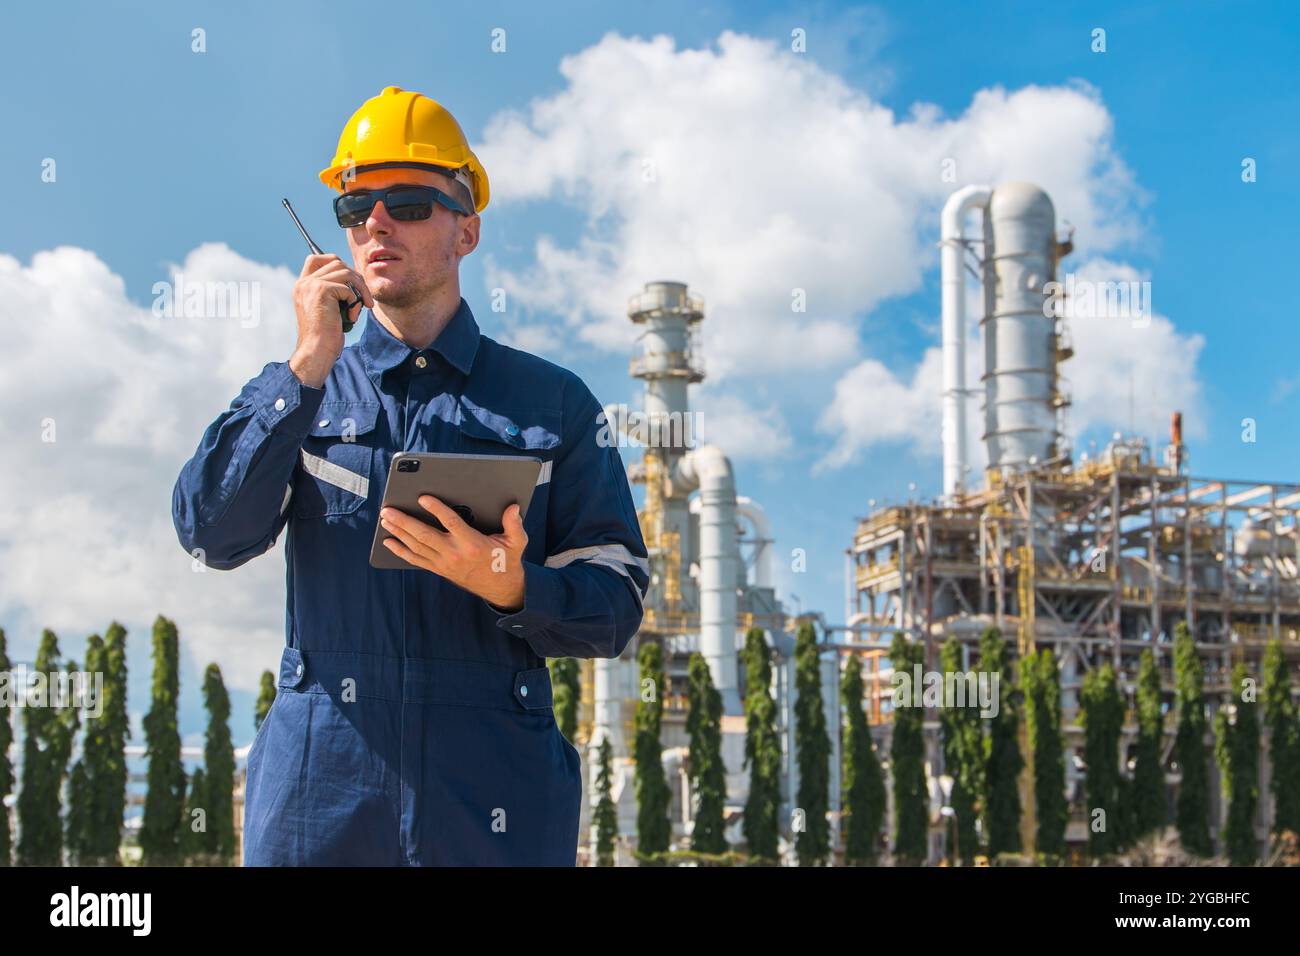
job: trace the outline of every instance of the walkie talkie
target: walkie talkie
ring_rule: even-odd
[[[342,323],[342,330],[345,335],[353,329],[354,323],[350,317],[351,309],[363,301],[360,292],[349,280],[346,284],[356,298],[351,303],[338,302]],[[284,197],[282,201],[284,206],[294,221],[313,254],[320,255],[324,254],[322,250],[311,238],[294,211],[288,199]]]

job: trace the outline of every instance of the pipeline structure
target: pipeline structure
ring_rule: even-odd
[[[772,534],[760,505],[738,493],[735,472],[724,448],[694,444],[688,389],[705,378],[696,338],[705,304],[680,281],[649,282],[627,305],[642,344],[628,371],[644,384],[644,409],[605,408],[617,433],[640,438],[644,451],[628,476],[645,489],[639,514],[653,572],[641,631],[617,660],[583,661],[579,740],[594,767],[597,744],[608,738],[614,753],[613,795],[623,838],[636,839],[632,721],[639,695],[636,653],[642,641],[657,641],[665,651],[663,761],[672,794],[673,839],[682,846],[692,826],[685,716],[687,658],[700,651],[722,697],[727,837],[738,845],[745,798],[743,680],[738,655],[749,627],[762,628],[774,653],[773,684],[782,748],[780,816],[788,820],[799,784],[793,723],[794,633],[805,620],[815,623],[821,646],[822,706],[831,735],[829,800],[833,839],[838,840],[841,738],[840,673],[848,654],[860,657],[866,689],[864,705],[879,754],[890,751],[893,682],[887,647],[896,633],[923,645],[926,670],[938,670],[940,645],[955,636],[963,646],[963,667],[974,671],[982,632],[994,626],[1008,639],[1013,658],[1050,645],[1061,668],[1062,728],[1071,816],[1065,839],[1078,852],[1087,843],[1079,695],[1087,671],[1109,661],[1131,700],[1142,651],[1153,650],[1172,707],[1174,631],[1187,625],[1204,666],[1206,699],[1215,707],[1235,662],[1244,661],[1258,678],[1265,644],[1278,638],[1292,666],[1300,662],[1300,484],[1194,476],[1179,413],[1173,413],[1169,442],[1158,454],[1145,437],[1116,432],[1105,447],[1075,455],[1066,416],[1072,400],[1061,366],[1075,354],[1063,312],[1046,302],[1072,238],[1058,239],[1055,207],[1046,192],[1029,182],[965,186],[952,194],[940,214],[943,492],[931,500],[869,506],[845,551],[844,623],[832,623],[823,612],[791,615],[774,590]],[[930,860],[944,854],[944,765],[937,713],[932,707],[924,720],[931,817]],[[1180,780],[1169,733],[1165,739],[1166,791],[1172,809]],[[1029,770],[1021,776],[1022,828],[1029,846],[1033,825]],[[968,275],[978,280],[980,315],[967,317]],[[968,339],[977,328],[982,362],[968,363]],[[970,428],[970,400],[981,400],[980,432]],[[1128,755],[1137,735],[1132,723],[1123,728],[1122,751]],[[1210,810],[1221,822],[1227,805],[1215,789]],[[1261,838],[1270,827],[1265,799],[1256,825]],[[1210,779],[1219,780],[1211,741],[1206,741]]]
[[[1067,775],[1072,798],[1081,799],[1083,736],[1078,721],[1078,698],[1084,674],[1105,660],[1114,665],[1123,691],[1132,694],[1142,651],[1153,650],[1169,702],[1173,696],[1173,635],[1180,622],[1189,628],[1204,666],[1207,701],[1224,694],[1233,664],[1243,660],[1258,678],[1265,644],[1279,638],[1291,663],[1300,660],[1300,577],[1297,572],[1300,484],[1194,476],[1177,411],[1172,416],[1169,443],[1158,457],[1145,438],[1117,433],[1103,449],[1074,457],[1063,418],[1071,399],[1059,366],[1074,354],[1066,327],[1044,300],[1071,243],[1057,240],[1054,208],[1046,193],[1029,183],[1011,183],[998,187],[968,186],[952,194],[943,211],[941,226],[943,365],[943,498],[876,508],[858,523],[848,555],[846,616],[850,629],[901,631],[924,643],[927,669],[938,668],[938,647],[952,635],[964,643],[965,666],[974,668],[977,641],[988,626],[996,626],[1020,654],[1051,645],[1060,664]],[[966,388],[966,274],[979,277],[985,313],[979,318],[985,365],[979,389]],[[965,406],[972,395],[983,398],[984,481],[972,482]],[[884,665],[873,685],[868,712],[888,723],[891,671]],[[935,777],[943,768],[936,721],[927,721],[930,770]],[[1080,845],[1088,838],[1082,807],[1074,800],[1067,840]],[[1170,759],[1171,735],[1163,755],[1171,808],[1180,778]],[[975,238],[962,234],[967,217],[980,212],[981,229]],[[1127,753],[1137,728],[1126,726],[1122,745]],[[1033,809],[1026,781],[1022,783],[1022,808]],[[1257,828],[1262,837],[1269,827],[1262,808]],[[1216,794],[1213,814],[1227,812]]]

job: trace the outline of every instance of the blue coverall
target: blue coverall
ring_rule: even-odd
[[[412,350],[369,313],[359,340],[345,348],[321,390],[301,384],[285,362],[269,363],[207,429],[173,488],[173,520],[182,546],[210,568],[233,569],[269,550],[288,526],[286,643],[279,666],[277,696],[248,753],[243,859],[246,865],[574,865],[581,797],[580,755],[557,729],[546,657],[616,657],[637,630],[648,580],[647,554],[621,458],[596,398],[573,372],[483,336],[463,297],[453,319],[427,349]],[[545,462],[526,516],[525,607],[516,613],[497,612],[486,601],[426,570],[376,570],[368,560],[390,460],[403,450],[536,456]]]

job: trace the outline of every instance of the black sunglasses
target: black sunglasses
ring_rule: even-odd
[[[434,202],[462,215],[471,215],[455,199],[434,187],[422,185],[395,185],[384,189],[368,190],[359,190],[342,194],[334,199],[334,208],[339,227],[350,228],[363,224],[369,217],[376,203],[382,201],[388,214],[395,220],[405,222],[425,220],[432,216]]]

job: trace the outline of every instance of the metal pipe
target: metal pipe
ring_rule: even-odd
[[[770,524],[763,508],[756,502],[746,496],[736,496],[736,513],[752,525],[755,535],[755,586],[760,587],[773,587],[773,541]]]
[[[986,249],[985,289],[993,291],[993,303],[981,323],[985,349],[985,441],[989,468],[1020,470],[1058,458],[1057,402],[1064,400],[1058,385],[1055,318],[1046,307],[1048,293],[1047,284],[1055,279],[1056,263],[1055,214],[1052,202],[1043,190],[1029,183],[1011,182],[994,188],[985,213],[991,229],[992,249]]]
[[[953,193],[944,205],[941,217],[941,285],[942,307],[943,406],[942,433],[944,468],[943,494],[951,499],[964,488],[968,459],[966,420],[966,385],[965,372],[967,331],[965,308],[964,247],[962,230],[965,218],[972,209],[986,210],[992,191],[989,186],[969,185]]]
[[[740,715],[743,711],[739,695],[737,658],[735,644],[738,605],[737,590],[740,555],[737,537],[735,484],[730,462],[718,446],[705,445],[682,456],[673,472],[673,482],[681,481],[684,487],[698,487],[700,491],[699,538],[699,615],[701,652],[708,662],[717,689],[722,696],[723,714]]]

